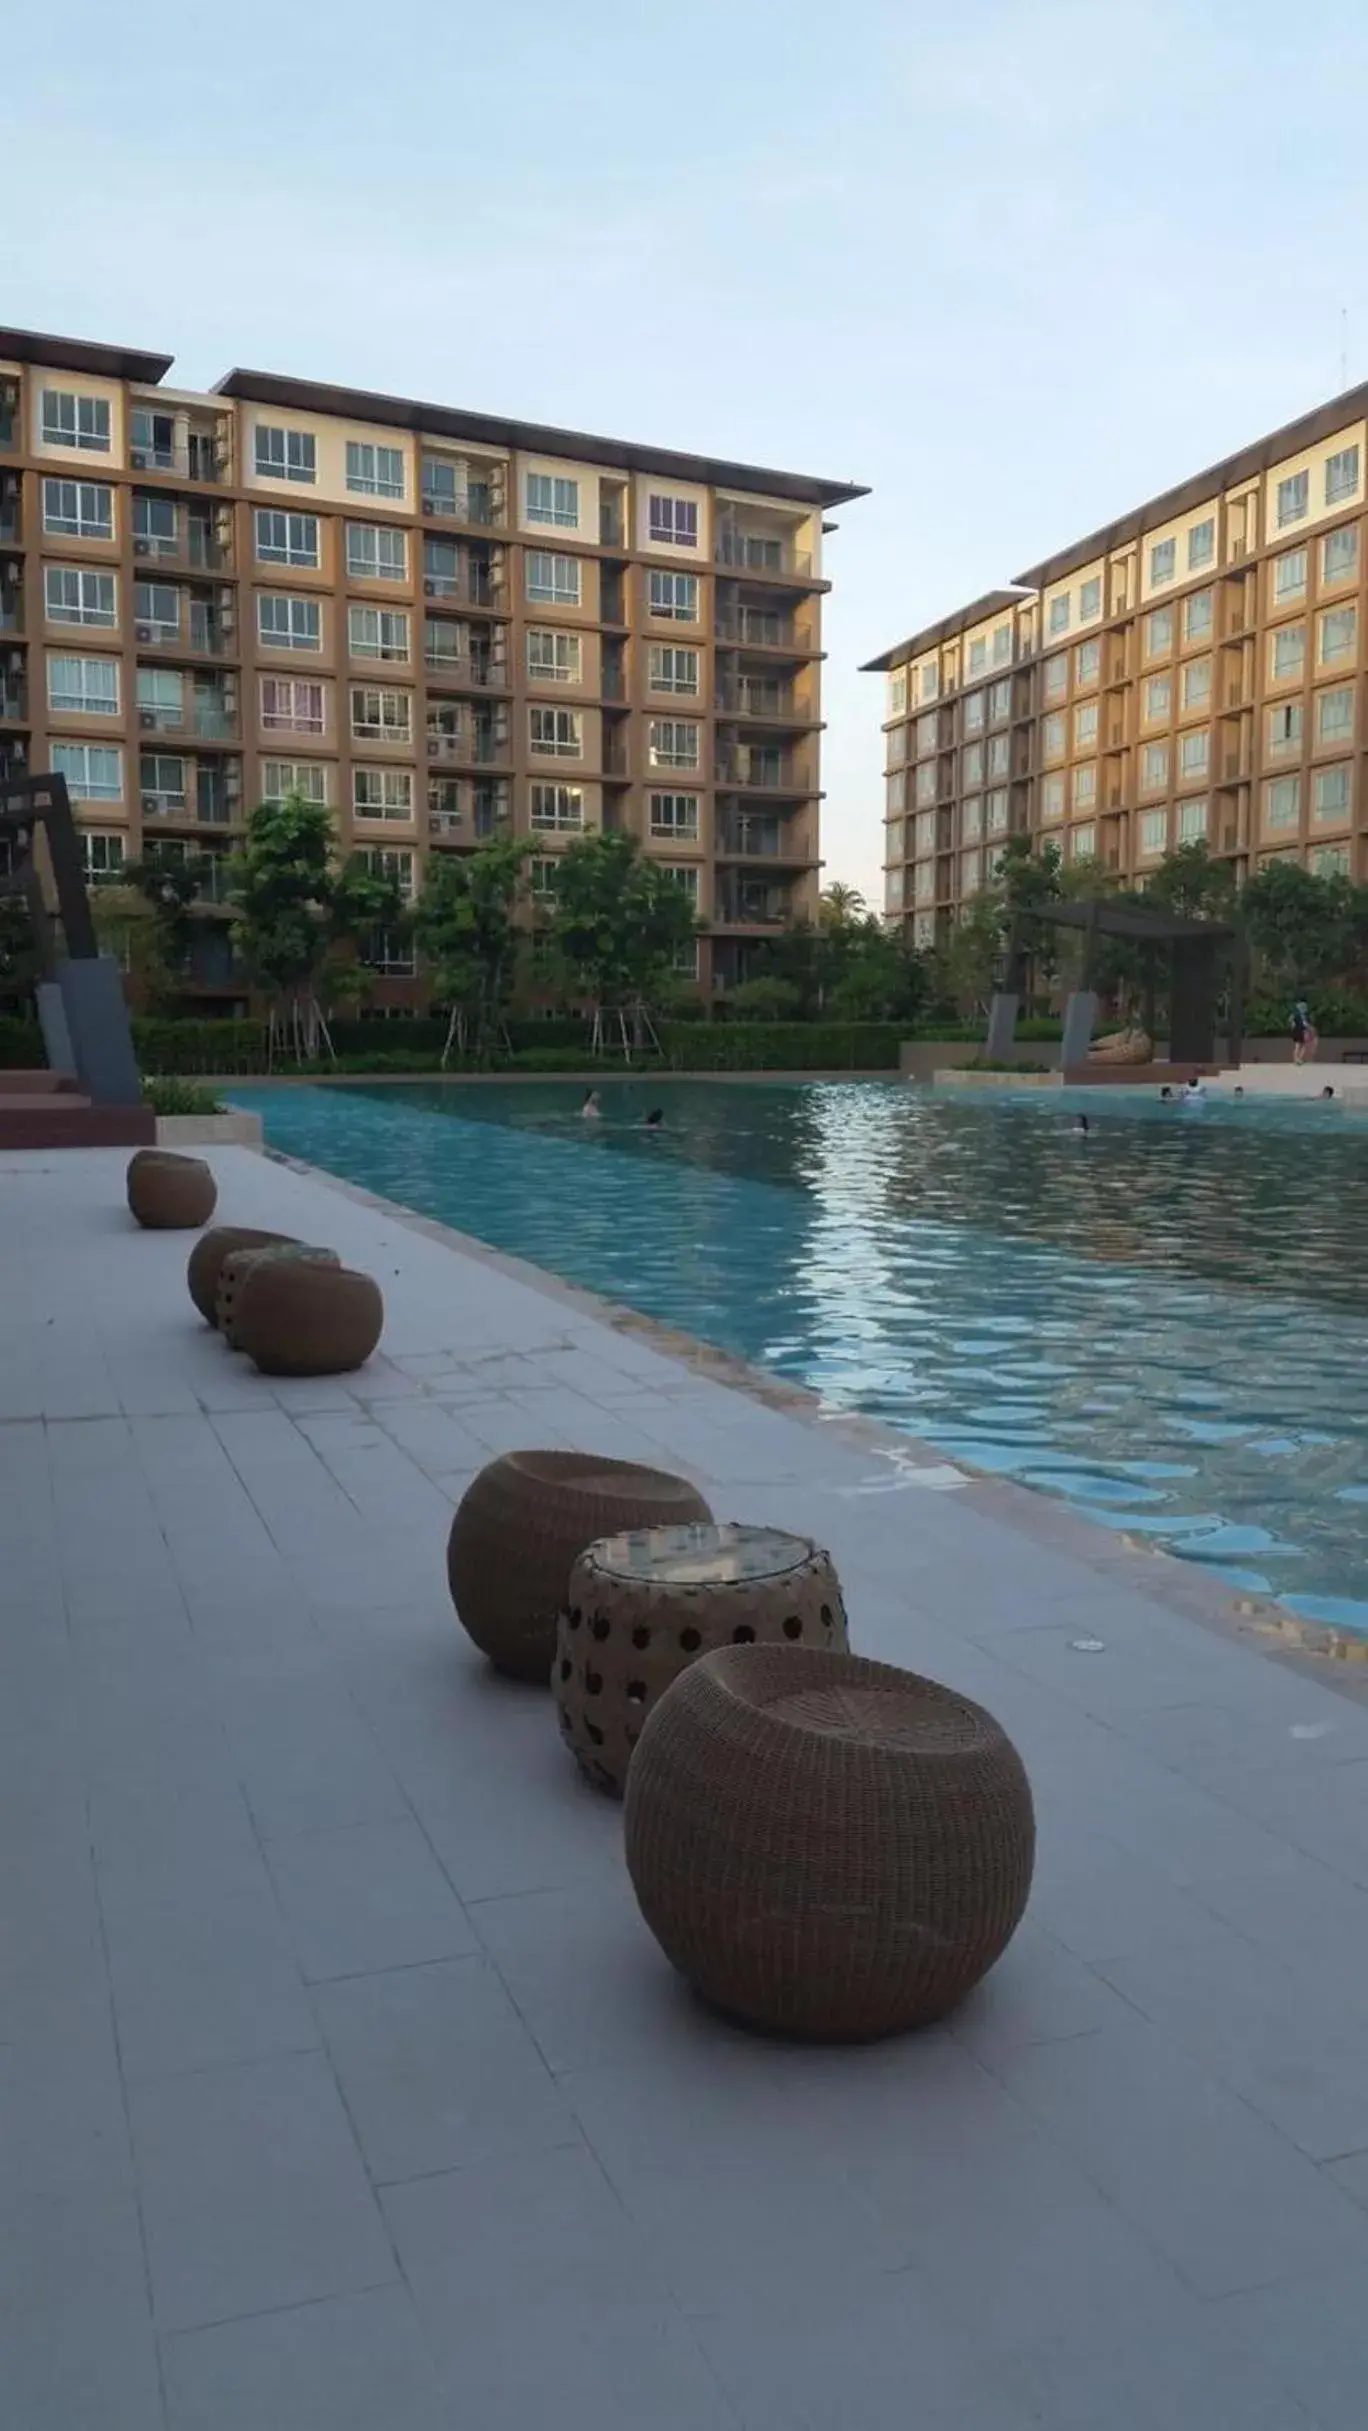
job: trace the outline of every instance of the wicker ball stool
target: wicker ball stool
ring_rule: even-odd
[[[340,1265],[332,1252],[278,1253],[261,1253],[243,1284],[233,1320],[236,1342],[264,1374],[313,1377],[349,1372],[361,1366],[374,1352],[383,1330],[384,1304],[379,1287],[369,1275]]]
[[[575,1564],[558,1629],[553,1683],[562,1735],[591,1780],[619,1795],[643,1724],[652,1707],[684,1669],[713,1648],[757,1641],[845,1649],[847,1619],[831,1558],[809,1539],[766,1527],[725,1523],[654,1529],[593,1544]]]
[[[625,1854],[642,1913],[668,1957],[706,1999],[750,2025],[834,2042],[869,2039],[933,2021],[955,2006],[1002,1954],[1027,1905],[1035,1853],[1031,1788],[1016,1749],[990,1714],[942,1685],[854,1656],[760,1645],[726,1648],[694,1665],[669,1689],[645,1726],[627,1778]]]
[[[187,1283],[194,1306],[209,1325],[217,1325],[217,1297],[222,1267],[229,1256],[239,1251],[284,1245],[298,1246],[294,1236],[251,1228],[222,1226],[212,1228],[199,1239],[191,1251],[187,1267]]]
[[[236,1351],[246,1348],[239,1336],[237,1319],[248,1280],[260,1264],[270,1260],[302,1260],[313,1263],[340,1266],[338,1254],[331,1249],[293,1241],[278,1241],[230,1251],[221,1263],[215,1305],[215,1322],[228,1347]]]
[[[448,1581],[457,1616],[470,1637],[496,1668],[512,1676],[547,1684],[555,1650],[557,1617],[564,1604],[572,1564],[593,1540],[629,1528],[710,1517],[706,1501],[686,1480],[646,1466],[588,1453],[531,1450],[510,1453],[488,1464],[472,1482],[455,1513],[447,1545]]]
[[[205,1224],[213,1213],[218,1189],[207,1162],[172,1152],[146,1149],[137,1151],[129,1162],[126,1175],[126,1192],[129,1209],[142,1227],[150,1229],[196,1229]]]

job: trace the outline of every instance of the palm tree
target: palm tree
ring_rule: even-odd
[[[868,916],[866,900],[858,889],[836,879],[822,891],[820,899],[820,915],[824,924],[833,927],[848,926]]]

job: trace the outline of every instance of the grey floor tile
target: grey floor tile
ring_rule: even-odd
[[[676,2022],[681,2004],[680,1984],[641,1917],[623,1864],[597,1874],[589,1886],[482,1900],[469,1908],[472,1925],[490,1954],[550,2068],[557,2073],[588,2067],[616,2056],[629,2056]]]
[[[395,2275],[393,2256],[330,2069],[321,2055],[308,2054],[161,2080],[132,2090],[130,2105],[156,2316],[162,2330],[183,2329],[388,2283]]]
[[[1291,2389],[1319,2431],[1362,2431],[1368,2382],[1368,2318],[1363,2301],[1364,2280],[1360,2265],[1282,2286],[1272,2302],[1264,2294],[1240,2295],[1214,2308],[1221,2333],[1279,2386]]]
[[[106,1929],[123,2068],[129,2081],[228,2064],[318,2045],[318,2028],[267,1879],[248,1886],[217,1884],[207,1869],[204,1881],[174,1893],[139,1897],[129,1891],[107,1904]]]
[[[471,1954],[478,1946],[465,1914],[418,1824],[412,1818],[309,1833],[268,1844],[267,1855],[283,1913],[305,1977],[314,1982]]]
[[[170,2336],[163,2341],[168,2431],[455,2431],[407,2290],[397,2285]]]
[[[1332,2431],[1333,2418],[1308,2411],[1227,2313],[1227,2306],[1203,2305],[1191,2297],[1156,2308],[1147,2321],[1116,2322],[1082,2304],[1072,2325],[1052,2340],[1025,2348],[1016,2360],[1037,2410],[1034,2418],[1051,2431],[1099,2431],[1199,2431]],[[1280,2307],[1288,2291],[1279,2291],[1276,2303]]]
[[[87,2190],[57,2198],[16,2200],[0,2163],[0,2420],[13,2431],[149,2431],[162,2421],[156,2356],[137,2203],[132,2192],[107,2196]]]
[[[320,1985],[315,1997],[328,2048],[371,2175],[379,2183],[452,2169],[475,2162],[582,2142],[580,2130],[507,1992],[487,1959],[471,1957]]]

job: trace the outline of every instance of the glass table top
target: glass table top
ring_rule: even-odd
[[[741,1583],[791,1572],[810,1559],[814,1549],[812,1540],[766,1526],[727,1522],[701,1523],[625,1532],[598,1542],[592,1550],[596,1567],[612,1576],[649,1584],[699,1585]]]

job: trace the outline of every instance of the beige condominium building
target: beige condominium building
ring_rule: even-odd
[[[169,385],[170,357],[0,329],[0,776],[55,768],[67,777],[92,881],[112,880],[133,857],[209,861],[193,977],[204,994],[241,999],[224,918],[228,860],[252,806],[294,790],[331,808],[341,848],[363,850],[414,896],[430,855],[467,851],[503,828],[530,838],[532,891],[546,898],[558,853],[582,832],[627,829],[688,888],[703,922],[697,976],[709,991],[738,981],[758,940],[815,911],[819,863],[821,618],[826,510],[864,493],[855,487],[237,369],[204,394]],[[379,1003],[405,1004],[418,988],[410,944],[378,939]]]
[[[1368,385],[1348,393],[1079,541],[869,663],[884,676],[886,914],[932,944],[990,880],[1007,834],[1056,841],[1064,857],[1139,884],[1173,846],[1202,840],[1241,876],[1272,858],[1368,879],[1368,792],[1365,777],[1365,468],[1368,461]]]

